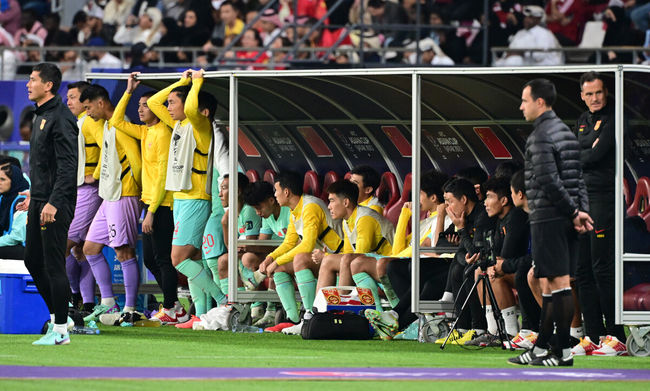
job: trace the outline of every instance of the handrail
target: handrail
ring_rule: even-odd
[[[520,48],[512,49],[508,47],[500,46],[495,46],[490,49],[492,54],[493,59],[498,57],[498,53],[503,52],[515,52],[519,53],[528,52],[538,52],[547,53],[551,52],[574,53],[596,53],[596,65],[602,64],[602,53],[611,52],[633,53],[633,63],[638,63],[639,55],[638,57],[638,52],[650,51],[650,47],[624,45],[626,46],[606,46],[594,48],[578,47],[566,47],[542,49],[540,48]]]

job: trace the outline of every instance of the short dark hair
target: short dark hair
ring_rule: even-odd
[[[147,98],[147,99],[156,94],[157,91],[151,90],[144,92],[141,96],[141,98]]]
[[[420,189],[426,193],[428,197],[435,195],[440,203],[444,202],[443,187],[449,178],[447,175],[436,170],[430,170],[422,175],[420,180],[421,184]]]
[[[586,82],[591,82],[595,80],[599,80],[603,83],[603,87],[606,89],[605,83],[600,73],[594,71],[590,71],[581,75],[581,76],[579,80],[580,89],[582,90],[583,84]]]
[[[453,178],[445,184],[443,189],[445,193],[451,193],[456,199],[460,199],[464,196],[466,196],[468,200],[476,203],[479,201],[475,191],[474,184],[468,180],[464,178]]]
[[[385,1],[383,0],[369,0],[367,4],[367,7],[375,8],[376,9],[381,8],[385,6]]]
[[[361,165],[353,168],[350,172],[352,174],[358,175],[362,177],[364,187],[372,187],[374,192],[379,186],[380,182],[380,176],[378,172],[370,166],[366,165]]]
[[[512,188],[516,193],[521,192],[525,195],[526,193],[525,183],[524,170],[519,170],[513,174],[510,180],[510,185]]]
[[[78,89],[81,94],[85,89],[91,85],[91,84],[85,81],[78,81],[76,82],[70,83],[66,86],[68,91],[72,89]]]
[[[60,87],[62,78],[62,74],[59,68],[55,65],[51,63],[39,63],[32,68],[32,71],[39,72],[39,76],[43,82],[52,82],[52,86],[51,93],[56,95]]]
[[[490,191],[495,193],[499,199],[506,196],[509,205],[512,205],[512,201],[510,187],[510,179],[505,177],[496,177],[496,176],[489,179],[485,182],[483,186],[486,192]]]
[[[255,207],[259,205],[270,198],[274,199],[274,190],[273,186],[269,182],[263,181],[260,181],[251,183],[243,194],[243,199],[244,203]]]
[[[303,184],[304,180],[302,176],[295,172],[291,171],[283,171],[276,176],[275,183],[279,184],[280,188],[285,189],[289,189],[292,194],[299,196],[303,196]]]
[[[531,80],[525,84],[522,90],[526,88],[526,87],[530,87],[531,91],[531,97],[535,100],[540,98],[544,100],[546,106],[551,107],[555,103],[557,96],[555,85],[548,79],[539,78]]]
[[[481,167],[477,166],[473,166],[471,167],[467,167],[460,170],[456,173],[456,177],[466,179],[475,185],[484,183],[488,178],[488,174]]]
[[[198,107],[200,111],[207,109],[209,113],[208,118],[211,122],[213,121],[217,110],[218,102],[216,98],[211,94],[205,91],[200,91],[198,95]]]
[[[190,90],[190,86],[178,86],[171,90],[170,93],[176,93],[183,104],[185,103],[188,94]]]
[[[338,197],[342,199],[348,198],[352,205],[356,207],[359,194],[358,186],[354,184],[348,180],[339,180],[329,185],[326,191],[330,194],[334,194]]]
[[[110,103],[110,99],[108,91],[102,86],[95,84],[91,84],[81,93],[80,98],[80,102],[90,101],[94,101],[100,99],[104,100]]]
[[[21,165],[20,160],[12,156],[6,155],[0,155],[0,166],[8,164],[11,164],[21,168]]]
[[[522,164],[515,160],[510,160],[508,161],[504,161],[497,166],[494,173],[494,177],[504,177],[509,179],[516,172],[522,169]]]
[[[250,182],[248,178],[244,173],[238,172],[238,191],[240,194],[244,194],[246,192]],[[224,174],[223,177],[224,179],[229,178],[229,174]]]

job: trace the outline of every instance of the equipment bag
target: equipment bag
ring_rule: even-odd
[[[329,311],[325,312],[316,312],[310,320],[306,321],[302,328],[301,333],[303,339],[343,340],[362,340],[371,339],[373,336],[368,320],[363,316],[347,311]]]

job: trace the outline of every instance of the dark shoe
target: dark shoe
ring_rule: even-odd
[[[539,356],[533,353],[533,349],[529,349],[523,353],[518,356],[508,359],[508,362],[515,365],[528,365],[533,361],[541,358],[545,358],[548,354],[548,353]]]
[[[539,357],[530,362],[529,365],[536,366],[545,366],[549,367],[562,366],[573,366],[573,354],[566,357],[561,358],[552,353],[550,353],[544,356]]]

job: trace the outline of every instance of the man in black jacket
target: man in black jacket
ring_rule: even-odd
[[[603,355],[614,356],[626,353],[624,327],[615,323],[615,306],[614,302],[615,288],[614,224],[615,186],[615,122],[613,107],[607,105],[607,89],[600,75],[595,72],[587,72],[580,77],[581,97],[589,109],[578,118],[575,131],[581,150],[580,159],[582,163],[583,175],[588,194],[590,214],[594,221],[594,231],[585,236],[581,242],[580,255],[576,271],[576,277],[587,336],[580,341],[572,350],[575,355]],[[603,337],[603,344],[599,347],[599,337]],[[603,315],[606,320],[603,327]]]
[[[534,121],[534,130],[526,141],[525,160],[526,193],[530,209],[529,219],[531,228],[532,252],[536,277],[540,280],[543,297],[539,335],[534,347],[509,361],[515,364],[549,366],[573,366],[570,339],[570,326],[573,315],[573,299],[570,286],[570,275],[574,273],[578,247],[576,231],[582,233],[593,229],[591,219],[587,213],[588,207],[587,193],[582,177],[579,144],[574,134],[557,116],[552,109],[556,96],[555,86],[547,79],[535,79],[525,84],[522,93],[522,102],[520,107],[527,121]],[[547,350],[555,323],[558,344],[551,351]]]
[[[78,130],[75,117],[57,94],[61,81],[61,72],[54,64],[42,63],[34,67],[27,84],[28,98],[36,104],[35,116],[30,143],[30,175],[32,183],[30,198],[23,204],[28,205],[28,219],[26,237],[25,265],[29,271],[50,312],[51,322],[46,335],[33,343],[36,345],[62,345],[71,342],[66,328],[70,291],[65,266],[65,253],[68,231],[74,212],[76,200],[77,144]]]

